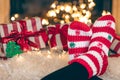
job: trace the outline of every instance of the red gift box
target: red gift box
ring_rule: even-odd
[[[12,31],[16,31],[21,32],[21,27],[22,27],[20,23],[18,22],[11,22],[13,23],[5,24],[1,24],[0,27],[0,34],[1,38],[8,36],[11,32]],[[6,50],[6,43],[1,43],[1,50],[3,53],[7,53],[5,52]]]
[[[62,25],[58,24],[54,25],[49,25],[48,28],[48,34],[50,46],[51,48],[55,48],[56,47],[58,49],[64,50],[63,49],[67,51],[68,50],[67,41],[67,33],[69,25],[67,24]]]
[[[6,46],[7,48],[6,44],[10,41],[15,41],[20,47],[23,51],[30,50],[32,50],[32,47],[37,48],[45,48],[46,44],[48,40],[47,33],[46,35],[46,30],[42,28],[41,21],[41,19],[39,18],[31,18],[33,19],[26,20],[22,20],[18,22],[14,22],[7,24],[1,24],[0,27],[0,34],[1,38],[0,40],[1,44],[0,42],[1,46],[0,44],[1,48],[1,51],[3,51],[3,53],[6,53]],[[28,23],[32,24],[31,26],[26,24],[30,24]],[[4,58],[2,57],[0,57],[0,58]],[[39,25],[37,24],[40,23]],[[5,54],[4,55],[5,57]]]
[[[38,17],[36,17],[26,20],[21,20],[19,21],[24,28],[29,32],[30,31],[35,32],[39,32],[37,31],[43,30],[42,23],[42,19]],[[44,29],[44,32],[43,32],[38,36],[29,37],[29,40],[35,43],[37,43],[37,44],[39,48],[45,48],[46,46],[47,40],[48,42],[48,37],[46,32]]]

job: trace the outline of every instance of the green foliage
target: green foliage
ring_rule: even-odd
[[[6,57],[11,58],[18,54],[18,55],[22,53],[23,53],[23,52],[20,47],[17,43],[13,41],[9,41],[6,46],[7,46],[6,49]]]

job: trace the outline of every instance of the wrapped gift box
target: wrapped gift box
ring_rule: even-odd
[[[68,26],[70,25],[66,24],[60,25],[61,24],[58,24],[54,25],[49,25],[48,27],[48,31],[49,43],[51,48],[56,48],[62,50],[66,50],[67,51],[68,50],[67,43],[67,36]]]
[[[21,32],[21,27],[22,27],[20,23],[18,22],[11,22],[13,23],[5,24],[1,24],[0,27],[0,32],[1,40],[3,39],[1,38],[8,36],[12,31],[16,31]],[[2,45],[0,45],[2,53],[7,53],[5,52],[6,50],[6,43],[2,43],[2,40],[0,44]]]
[[[36,17],[26,20],[21,20],[19,21],[24,28],[26,28],[27,32],[28,31],[36,32],[41,30],[42,28],[43,30],[42,23],[42,19],[38,17]],[[46,31],[45,31],[40,34],[42,35],[31,37],[29,37],[29,40],[35,43],[38,43],[36,44],[40,47],[38,48],[45,48],[46,46],[47,40],[48,42],[48,37]]]
[[[45,48],[46,46],[47,41],[48,43],[48,37],[45,29],[42,28],[41,22],[41,18],[35,17],[36,18],[32,18],[27,20],[19,20],[21,21],[14,22],[7,24],[1,24],[0,27],[0,32],[1,40],[0,38],[1,46],[0,44],[2,53],[6,53],[9,54],[9,53],[5,51],[9,48],[5,48],[7,47],[7,43],[10,41],[12,41],[16,43],[17,43],[18,46],[20,46],[20,48],[22,51],[26,51],[31,50],[35,48]],[[12,51],[14,49],[13,47]]]

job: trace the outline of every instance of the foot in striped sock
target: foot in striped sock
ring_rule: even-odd
[[[68,44],[69,48],[68,46],[69,52],[69,59],[70,61],[75,58],[82,54],[83,53],[87,52],[88,51],[88,47],[91,39],[92,33],[92,31],[89,26],[81,22],[77,21],[73,21],[70,25],[70,27],[68,29]],[[93,77],[89,80],[103,80],[101,79],[96,76]],[[72,47],[74,46],[70,44],[72,43],[73,44],[77,44],[77,46],[76,46]]]
[[[68,46],[69,56],[69,60],[71,60],[79,56],[80,55],[82,55],[80,54],[88,51],[88,47],[91,39],[92,33],[92,31],[89,26],[81,22],[75,21],[73,21],[70,25],[70,27],[68,29]]]
[[[86,24],[76,21],[75,21],[71,23],[69,28],[68,31],[68,43],[70,56],[70,60],[71,60],[77,57],[82,53],[87,52],[89,44],[91,38],[92,32],[89,27],[89,26],[86,25]],[[82,79],[83,80],[87,80],[88,75],[87,70],[84,68],[85,67],[77,63],[72,63],[74,64],[71,64],[67,66],[52,73],[44,77],[42,80],[78,80]],[[95,76],[90,79],[91,80],[102,80],[96,76]]]
[[[77,62],[84,66],[87,70],[89,74],[89,78],[90,78],[95,75],[99,75],[103,74],[106,70],[108,63],[108,57],[107,59],[109,49],[114,37],[115,33],[115,22],[114,18],[110,15],[105,15],[107,16],[103,16],[97,19],[93,25],[92,32],[93,30],[93,35],[92,35],[88,51],[89,52],[83,53],[84,54],[71,61],[71,63]]]

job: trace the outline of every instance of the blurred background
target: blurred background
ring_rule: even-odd
[[[19,19],[28,18],[36,16],[38,16],[46,18],[46,14],[48,11],[49,10],[52,8],[50,7],[54,1],[58,1],[58,5],[59,4],[61,3],[63,6],[64,8],[64,4],[63,3],[69,4],[70,3],[74,3],[75,5],[75,1],[78,3],[79,2],[80,2],[79,4],[85,4],[87,6],[89,2],[94,2],[93,7],[92,11],[91,9],[92,15],[92,19],[93,21],[98,17],[102,15],[103,10],[107,11],[111,13],[112,11],[112,0],[16,0],[10,0],[10,7],[11,5],[10,12],[10,17],[14,16],[16,14],[20,15],[18,16],[20,17],[16,19]],[[53,6],[54,8],[54,5]]]
[[[12,21],[24,19],[28,19],[32,17],[36,17],[37,16],[43,18],[43,22],[42,23],[43,25],[47,25],[59,23],[64,24],[64,23],[68,23],[74,20],[76,20],[84,22],[88,24],[90,23],[90,24],[94,22],[97,18],[103,15],[109,14],[113,14],[115,18],[119,18],[120,17],[119,12],[120,11],[119,8],[120,1],[118,0],[0,0],[0,9],[2,13],[0,13],[0,23],[6,23]],[[117,23],[117,27],[120,24],[119,21],[119,19],[116,19]],[[117,31],[120,32],[118,28],[117,29]]]

